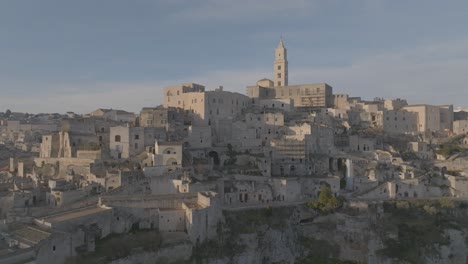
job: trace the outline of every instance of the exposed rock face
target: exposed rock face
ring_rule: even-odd
[[[137,263],[142,264],[165,263],[182,263],[188,259],[189,259],[192,251],[192,246],[189,244],[183,243],[185,244],[179,244],[168,247],[162,248],[157,251],[137,253],[127,257],[110,262],[110,264],[132,264]]]
[[[316,261],[333,259],[334,263],[467,263],[468,255],[467,237],[468,231],[467,210],[464,205],[450,201],[416,201],[414,202],[391,202],[376,204],[369,204],[367,208],[347,208],[326,216],[319,216],[305,206],[229,212],[224,212],[225,222],[218,228],[218,239],[194,247],[193,263],[322,263]]]
[[[305,205],[297,206],[231,211],[224,211],[224,221],[218,225],[216,239],[193,245],[189,242],[177,243],[160,248],[156,251],[133,252],[130,256],[113,261],[114,264],[139,263],[178,263],[207,264],[241,263],[245,264],[282,263],[371,263],[395,264],[404,263],[468,263],[468,220],[468,206],[464,203],[446,199],[434,200],[395,201],[380,203],[351,202],[337,212],[326,215],[320,215]]]

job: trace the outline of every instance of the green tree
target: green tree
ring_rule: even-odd
[[[342,206],[343,201],[334,196],[329,186],[328,186],[321,188],[318,199],[316,201],[308,203],[309,207],[320,211],[321,212],[326,214],[334,212],[337,209]]]

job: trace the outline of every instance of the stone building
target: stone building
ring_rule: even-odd
[[[279,44],[275,51],[274,72],[274,81],[263,79],[258,81],[255,86],[247,86],[247,94],[251,99],[254,104],[258,104],[262,100],[270,100],[274,99],[279,100],[290,99],[295,108],[305,110],[320,108],[325,108],[332,107],[334,103],[333,91],[331,86],[325,83],[315,84],[289,85],[288,74],[288,70],[287,51],[282,40],[281,39]]]
[[[276,139],[271,141],[271,152],[272,168],[271,172],[272,176],[281,177],[290,177],[310,175],[312,171],[312,167],[310,164],[308,154],[306,150],[306,142],[292,139],[289,140],[285,139]]]
[[[294,103],[292,99],[267,99],[263,100],[259,100],[258,102],[258,106],[262,109],[269,110],[273,109],[277,110],[281,110],[285,112],[290,112],[294,111]]]
[[[314,155],[332,155],[336,152],[335,145],[335,139],[334,141],[335,136],[334,129],[330,127],[322,125],[316,125],[318,124],[312,126],[310,135],[306,135],[305,137],[307,148],[307,152]]]
[[[264,143],[269,139],[265,138],[265,140],[262,133],[261,133],[259,128],[263,126],[263,124],[258,124],[258,127],[253,127],[242,121],[222,120],[220,123],[220,129],[218,130],[217,137],[219,144],[224,145],[231,144],[235,148],[241,150],[248,149],[254,147],[258,147],[262,145],[262,138]]]
[[[133,113],[122,110],[108,109],[97,109],[89,114],[89,116],[94,117],[105,119],[107,119],[119,122],[128,123],[135,123],[136,119],[136,115]]]
[[[113,233],[124,233],[130,231],[133,225],[141,229],[147,228],[156,229],[162,232],[185,232],[193,243],[200,242],[216,236],[216,228],[220,219],[220,209],[221,203],[220,198],[217,193],[211,192],[199,192],[197,193],[183,193],[159,195],[129,196],[105,196],[100,198],[100,204],[113,209],[113,215],[109,227]]]
[[[178,112],[173,108],[166,108],[162,106],[156,107],[145,107],[140,111],[139,122],[140,127],[151,127],[164,128],[168,129],[170,125],[176,121],[178,117]]]
[[[59,139],[59,135],[57,134],[50,134],[52,135],[47,135],[43,136],[41,145],[40,150],[40,156],[41,158],[45,158],[58,157],[60,145]]]
[[[417,112],[410,111],[404,110],[387,110],[382,112],[383,114],[382,119],[383,129],[386,133],[399,134],[413,134],[418,133],[419,120],[419,116]]]
[[[424,142],[409,142],[408,145],[408,149],[414,152],[419,158],[424,159],[431,159],[434,157],[434,153],[433,152],[430,148],[428,143]]]
[[[350,109],[350,105],[348,99],[349,99],[349,95],[347,94],[334,94],[333,97],[333,108],[335,109],[339,109],[348,110]]]
[[[97,136],[93,133],[87,134],[81,133],[77,133],[63,132],[63,131],[52,134],[43,136],[42,141],[40,148],[40,158],[73,158],[77,157],[79,151],[96,151],[100,150],[100,148]]]
[[[110,154],[112,158],[117,159],[123,159],[132,157],[137,155],[145,151],[144,127],[117,126],[119,127],[110,127]]]
[[[192,148],[208,148],[212,146],[212,130],[210,126],[189,126],[188,129],[188,136],[185,142]]]
[[[199,125],[204,126],[213,124],[218,120],[229,118],[241,114],[242,110],[246,108],[250,105],[250,101],[247,96],[234,92],[224,91],[222,87],[218,88],[214,91],[205,91],[205,87],[201,85],[192,83],[186,83],[179,86],[169,86],[164,89],[164,107],[171,107],[180,108],[184,110],[186,114],[192,117],[193,125]]]
[[[468,133],[468,120],[458,120],[453,122],[453,133],[457,135],[466,134]]]
[[[332,107],[334,102],[333,94],[333,90],[331,86],[325,83],[317,84],[289,85],[291,86],[261,87],[258,82],[257,85],[247,87],[248,95],[254,102],[258,102],[259,100],[274,99],[291,99],[295,108],[299,110],[303,110]]]
[[[418,105],[409,105],[402,108],[408,111],[413,112],[418,114],[418,132],[422,133],[429,132],[436,132],[441,130],[441,122],[440,107],[431,105],[423,104]]]
[[[280,39],[278,46],[275,50],[274,72],[274,86],[287,86],[288,84],[288,70],[287,51],[285,47],[284,46],[282,39]]]
[[[384,108],[388,110],[398,110],[402,108],[403,107],[408,105],[407,101],[404,99],[397,98],[395,99],[390,99],[384,100]]]
[[[181,167],[182,163],[182,143],[176,142],[162,142],[156,141],[155,146],[155,163],[154,161],[155,166],[172,166]]]
[[[439,106],[440,112],[440,127],[441,131],[447,132],[451,132],[453,131],[453,127],[454,115],[453,105],[442,105],[444,106]]]
[[[468,120],[468,110],[458,110],[454,112],[454,119],[455,121],[460,120]]]
[[[357,135],[353,135],[349,136],[349,149],[351,152],[362,151],[374,151],[378,146],[377,142],[378,140],[374,137],[368,137]]]

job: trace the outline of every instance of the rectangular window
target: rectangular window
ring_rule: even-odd
[[[135,135],[135,140],[138,140],[139,139],[139,135]]]
[[[277,68],[279,70],[281,70],[281,65],[278,65]]]

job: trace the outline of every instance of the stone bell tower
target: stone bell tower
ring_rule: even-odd
[[[285,47],[284,46],[282,38],[281,37],[278,46],[275,50],[274,72],[274,86],[287,86],[288,84],[288,70],[287,51]]]

